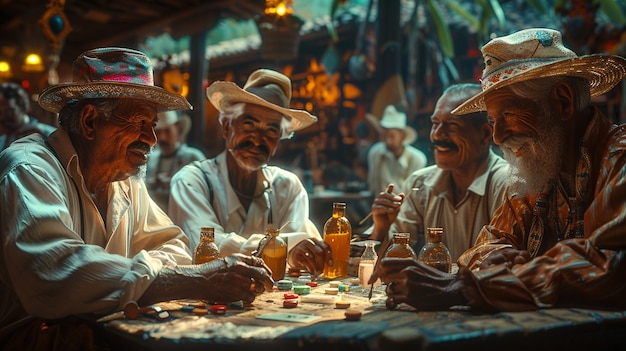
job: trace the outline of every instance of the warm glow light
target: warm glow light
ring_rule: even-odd
[[[8,62],[4,61],[0,61],[0,73],[9,73],[11,69],[10,64]]]
[[[40,72],[44,70],[45,69],[42,63],[42,60],[40,56],[36,54],[32,53],[27,55],[23,67],[22,65],[22,70],[29,72]]]
[[[25,64],[30,65],[41,65],[42,61],[40,56],[36,54],[30,54],[26,57],[25,62]]]
[[[291,6],[293,1],[266,0],[265,14],[271,15],[284,16],[293,14],[293,10]]]

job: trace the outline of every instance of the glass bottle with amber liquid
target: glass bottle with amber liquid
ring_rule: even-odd
[[[417,256],[415,252],[411,247],[409,243],[410,241],[410,233],[394,233],[392,240],[392,242],[383,255],[383,257],[408,258],[417,259]],[[386,301],[386,305],[387,309],[392,310],[397,307],[397,303],[392,299],[388,298]]]
[[[352,235],[352,229],[349,220],[345,217],[346,203],[336,202],[333,205],[332,217],[329,218],[325,224],[323,230],[324,240],[330,247],[332,251],[333,266],[325,264],[323,274],[324,278],[329,279],[333,279],[347,276],[348,272],[348,267],[350,255],[350,242]]]
[[[219,250],[215,242],[214,235],[214,228],[210,227],[201,227],[200,240],[194,251],[193,262],[195,264],[200,264],[212,261],[221,257]]]
[[[410,239],[410,233],[394,233],[392,240],[392,242],[385,252],[383,257],[411,258],[417,259],[417,256],[415,252],[411,247],[409,243]]]
[[[426,243],[422,248],[418,256],[418,260],[443,272],[450,273],[452,264],[449,250],[442,242],[443,228],[427,228],[426,237]]]
[[[276,281],[283,279],[285,274],[288,248],[287,242],[279,236],[280,232],[278,228],[270,225],[266,229],[266,235],[259,244],[260,250],[260,256],[268,267],[272,270],[272,278]]]

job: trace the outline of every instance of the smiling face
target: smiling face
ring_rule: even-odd
[[[279,113],[270,109],[256,105],[249,104],[245,104],[242,114],[237,117],[224,121],[223,128],[223,134],[226,141],[226,147],[241,168],[251,171],[257,170],[264,166],[274,154],[280,141],[281,133],[281,123],[284,117]]]
[[[123,180],[130,176],[138,175],[145,170],[148,154],[157,141],[154,130],[157,113],[155,105],[142,100],[124,99],[113,111],[109,119],[98,118],[92,147],[94,160],[103,170],[104,174],[112,174],[112,180]]]
[[[438,167],[447,170],[473,169],[479,162],[485,158],[489,150],[492,130],[490,125],[485,121],[477,122],[477,117],[452,115],[451,111],[467,99],[470,95],[447,93],[440,98],[437,103],[431,119],[432,124],[430,134],[430,138],[434,148],[434,158]]]
[[[551,113],[548,101],[536,101],[519,97],[507,88],[503,88],[486,95],[485,99],[488,115],[494,126],[494,142],[500,146],[506,159],[511,165],[512,175],[511,179],[513,188],[523,194],[541,191],[544,185],[551,179],[555,179],[560,169],[564,131],[559,118]]]

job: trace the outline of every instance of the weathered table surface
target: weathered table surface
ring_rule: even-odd
[[[124,349],[143,350],[235,350],[253,349],[258,350],[325,350],[448,350],[544,350],[626,349],[626,311],[605,311],[585,309],[552,309],[527,312],[484,314],[474,314],[462,308],[435,312],[418,312],[405,304],[392,311],[385,309],[384,286],[376,287],[371,301],[367,299],[368,290],[354,285],[348,286],[350,290],[333,297],[324,294],[328,282],[320,281],[320,285],[309,295],[302,295],[297,308],[283,308],[283,291],[267,292],[257,298],[252,305],[241,309],[229,308],[225,315],[196,316],[182,307],[194,301],[173,301],[159,305],[169,311],[172,318],[165,321],[157,321],[146,315],[137,320],[120,320],[99,324],[99,330],[113,345]],[[339,299],[351,302],[350,308],[364,313],[359,321],[345,321],[345,309],[336,309],[334,303],[311,303],[305,301],[312,298]],[[308,322],[289,322],[261,319],[269,313],[286,313],[298,321],[302,315],[313,315],[316,320]]]

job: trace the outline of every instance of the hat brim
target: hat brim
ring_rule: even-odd
[[[452,111],[453,114],[460,115],[486,110],[484,99],[485,95],[498,89],[520,82],[534,79],[558,76],[571,76],[584,78],[589,81],[590,92],[592,97],[601,95],[609,91],[619,83],[626,75],[626,59],[619,56],[599,55],[588,55],[583,57],[570,58],[554,62],[546,65],[540,66],[496,83],[469,99]]]
[[[80,99],[115,98],[128,98],[141,99],[156,103],[158,112],[184,110],[193,110],[192,106],[183,96],[169,92],[160,87],[130,83],[116,82],[101,81],[97,82],[77,83],[63,83],[47,88],[39,95],[39,105],[46,110],[51,112],[58,113],[69,100]]]
[[[381,135],[386,127],[380,125],[381,121],[375,115],[370,113],[366,113],[365,116],[369,123],[373,126],[377,133],[377,134]],[[418,137],[416,130],[412,127],[407,125],[401,129],[406,130],[406,135],[402,143],[406,145],[414,143]]]
[[[219,81],[213,83],[207,88],[206,93],[208,99],[215,107],[218,111],[222,112],[237,103],[249,103],[262,106],[278,112],[290,120],[291,124],[289,132],[294,132],[305,128],[315,123],[318,119],[305,110],[298,110],[286,108],[273,104],[255,95],[244,90],[232,82]]]

